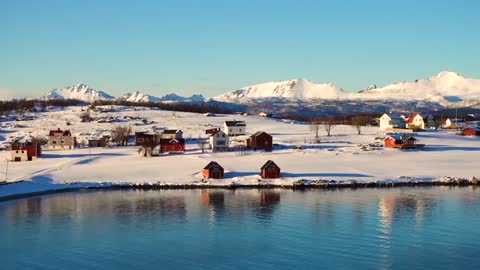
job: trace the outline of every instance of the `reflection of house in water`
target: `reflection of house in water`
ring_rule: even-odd
[[[280,203],[280,195],[278,192],[271,190],[267,191],[261,191],[260,197],[260,201],[258,206],[254,208],[254,210],[257,216],[258,217],[262,219],[270,218],[270,217],[274,212],[276,210],[276,206]]]
[[[202,194],[202,200],[204,207],[208,208],[210,215],[210,217],[214,219],[215,220],[224,216],[225,212],[225,196],[223,191],[213,191],[203,190],[201,196]]]
[[[391,192],[393,193],[388,193],[381,197],[378,203],[380,219],[384,226],[390,227],[395,219],[400,216],[403,219],[414,220],[418,223],[423,222],[425,215],[430,215],[433,208],[436,204],[434,200],[426,194],[420,192],[416,194],[408,194],[401,192]]]

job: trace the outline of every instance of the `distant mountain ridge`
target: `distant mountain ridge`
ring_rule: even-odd
[[[84,84],[74,84],[76,85],[53,89],[41,97],[44,99],[74,99],[92,103],[97,100],[122,100],[130,102],[180,102],[201,102],[206,99],[201,95],[193,95],[189,97],[183,97],[173,93],[161,97],[157,97],[137,91],[130,93],[128,93],[118,98],[108,94],[105,92],[94,89]]]
[[[74,99],[81,100],[87,102],[92,102],[96,100],[112,100],[116,98],[112,96],[103,91],[101,91],[91,88],[84,84],[74,84],[74,85],[61,88],[57,88],[50,91],[45,94],[42,98],[47,99]]]
[[[447,71],[444,71],[428,78],[407,82],[402,82],[390,84],[383,87],[378,87],[374,84],[365,89],[355,93],[347,92],[333,84],[329,83],[316,83],[303,79],[299,79],[283,81],[273,81],[244,87],[234,91],[214,97],[215,100],[226,102],[230,102],[247,103],[253,100],[278,98],[302,101],[310,101],[319,99],[356,100],[388,100],[392,99],[409,101],[414,100],[424,100],[442,103],[456,102],[471,99],[480,100],[480,79],[466,78],[456,73]]]

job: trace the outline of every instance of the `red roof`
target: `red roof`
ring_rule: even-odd
[[[407,121],[407,123],[411,124],[412,123],[413,123],[414,118],[418,115],[420,115],[416,113],[412,113],[409,117]]]
[[[63,131],[59,128],[56,130],[50,130],[49,135],[50,136],[58,136],[56,135],[61,134],[63,136],[71,136],[71,132],[68,130]]]

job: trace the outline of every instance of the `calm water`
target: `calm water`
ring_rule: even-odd
[[[293,269],[478,269],[480,249],[480,189],[466,188],[433,187],[428,188],[375,189],[332,191],[247,190],[127,191],[111,191],[67,193],[0,203],[0,269]]]

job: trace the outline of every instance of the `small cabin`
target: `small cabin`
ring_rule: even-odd
[[[261,168],[261,177],[264,179],[271,179],[280,178],[281,176],[281,170],[279,166],[271,160],[268,160]]]
[[[396,135],[392,135],[388,136],[383,139],[384,145],[384,147],[400,147],[403,145],[403,141],[400,136]]]
[[[247,147],[254,150],[261,149],[263,149],[267,151],[271,151],[272,149],[272,136],[267,133],[263,131],[258,131],[252,135],[248,138],[247,139]]]
[[[211,161],[209,164],[204,167],[202,171],[202,175],[204,178],[219,179],[223,179],[224,177],[224,168],[214,161]]]

